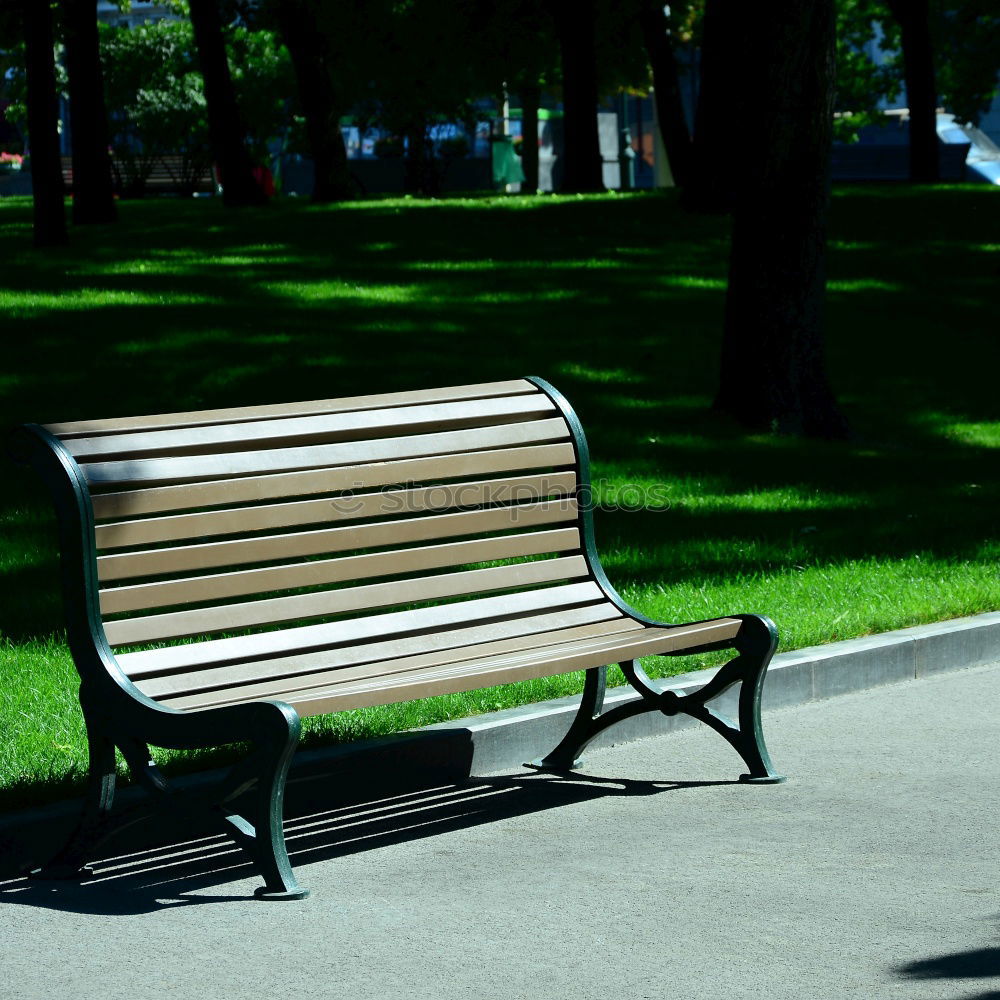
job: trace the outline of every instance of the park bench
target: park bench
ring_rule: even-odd
[[[156,157],[148,166],[148,173],[140,182],[131,180],[131,172],[127,163],[116,157],[112,159],[112,176],[116,191],[128,196],[137,196],[161,194],[189,195],[195,193],[216,193],[217,185],[210,164],[192,171],[181,154],[165,154]],[[72,157],[64,156],[61,160],[63,181],[67,191],[73,191],[73,174]]]
[[[282,827],[283,789],[302,716],[383,704],[571,671],[587,670],[581,706],[563,741],[536,765],[557,770],[573,768],[582,749],[607,726],[646,711],[686,712],[718,731],[745,760],[748,782],[777,782],[760,729],[760,693],[777,637],[769,619],[745,614],[680,625],[656,624],[627,606],[605,578],[594,546],[587,447],[581,426],[566,400],[544,380],[532,379],[299,403],[26,426],[15,431],[15,456],[36,468],[51,490],[57,514],[68,641],[81,679],[79,694],[89,738],[90,778],[83,816],[70,842],[37,876],[79,878],[98,844],[114,830],[115,746],[136,778],[164,806],[179,809],[177,794],[150,761],[149,745],[181,750],[244,742],[250,747],[213,794],[228,833],[255,861],[264,879],[258,898],[302,898],[286,853]],[[675,655],[719,649],[738,652],[701,690],[687,696],[661,689],[636,663],[647,654]],[[603,712],[605,666],[619,662],[639,697]],[[738,722],[717,714],[705,702],[740,682]],[[238,815],[235,799],[252,803]]]

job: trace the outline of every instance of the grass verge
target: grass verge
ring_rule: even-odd
[[[857,436],[850,444],[826,444],[744,433],[709,410],[716,375],[727,262],[726,223],[682,214],[670,195],[367,202],[327,209],[292,203],[235,214],[207,201],[123,203],[119,225],[75,230],[70,248],[44,253],[30,249],[30,203],[13,198],[0,202],[0,240],[18,250],[0,274],[0,307],[10,330],[0,382],[0,411],[4,424],[344,395],[541,374],[563,390],[581,413],[607,508],[646,493],[635,509],[596,512],[598,540],[610,577],[636,607],[656,618],[679,621],[737,612],[764,612],[776,619],[787,649],[999,608],[996,455],[1000,434],[995,391],[993,297],[1000,249],[990,231],[998,193],[986,187],[851,187],[834,192],[827,326],[831,376]],[[22,471],[5,465],[0,517],[0,804],[7,807],[62,795],[79,787],[86,751],[73,668],[62,640],[53,534],[45,497]],[[306,721],[306,742],[353,739],[578,691],[582,678],[570,676]],[[653,662],[654,674],[707,665],[705,659]],[[204,755],[174,755],[174,770],[202,765]]]

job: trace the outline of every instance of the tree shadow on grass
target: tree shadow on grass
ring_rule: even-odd
[[[568,395],[589,433],[595,476],[671,484],[668,509],[596,513],[598,541],[616,584],[708,583],[792,569],[800,564],[930,554],[946,559],[983,559],[984,543],[997,535],[995,451],[954,428],[996,418],[993,307],[988,258],[982,250],[992,191],[960,189],[916,194],[858,188],[834,197],[828,336],[833,377],[859,440],[832,444],[745,433],[709,409],[716,380],[727,261],[725,221],[679,214],[672,197],[442,203],[377,202],[327,208],[293,205],[237,214],[200,201],[122,205],[122,224],[74,236],[70,249],[44,253],[26,248],[27,202],[0,213],[0,234],[26,246],[0,273],[0,294],[9,300],[10,329],[0,381],[0,425],[254,404],[543,375]],[[0,514],[6,568],[0,583],[0,631],[15,641],[60,629],[51,520],[37,514],[48,502],[25,471],[3,463]],[[790,495],[768,503],[725,503],[735,495],[758,496],[765,491]],[[688,499],[710,494],[719,502],[699,507]]]

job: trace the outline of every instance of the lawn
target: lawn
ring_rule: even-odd
[[[832,207],[828,331],[830,375],[856,435],[852,442],[832,444],[745,433],[709,409],[715,384],[727,267],[725,220],[683,214],[670,194],[523,199],[381,200],[327,208],[292,202],[235,214],[208,200],[122,203],[118,226],[74,231],[69,249],[43,253],[30,248],[30,203],[19,199],[0,200],[0,236],[6,257],[0,280],[5,337],[0,418],[5,424],[284,401],[542,374],[571,398],[584,422],[605,507],[596,514],[598,541],[611,579],[640,611],[665,620],[691,620],[738,612],[767,612],[778,624],[784,650],[999,608],[997,525],[996,281],[1000,268],[995,222],[1000,193],[985,186],[873,187],[836,189]],[[87,756],[73,673],[61,632],[53,527],[43,492],[23,470],[4,463],[0,535],[0,806],[45,799],[77,787]],[[579,690],[581,676],[574,676],[308,721],[306,740],[352,739]],[[653,663],[654,674],[708,664],[706,659]],[[191,754],[174,767],[195,766]]]

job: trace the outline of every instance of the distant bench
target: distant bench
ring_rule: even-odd
[[[25,426],[15,433],[15,455],[34,465],[52,491],[59,521],[65,611],[90,746],[90,787],[83,818],[70,843],[38,876],[75,878],[114,826],[115,746],[152,796],[176,808],[175,794],[150,761],[147,744],[178,749],[248,742],[252,748],[214,793],[231,835],[256,863],[264,879],[258,898],[301,898],[282,837],[282,804],[286,772],[299,735],[299,716],[388,703],[578,670],[587,670],[581,707],[564,740],[537,766],[572,769],[581,750],[606,727],[642,712],[689,713],[722,734],[745,761],[749,782],[776,782],[760,725],[760,693],[777,637],[768,618],[739,615],[680,625],[657,624],[627,606],[607,581],[596,553],[589,502],[589,459],[582,429],[567,401],[543,379],[531,379],[300,403]],[[721,649],[739,652],[698,693],[682,696],[653,684],[636,663],[641,656],[684,654]],[[618,662],[640,697],[603,713],[605,666]],[[738,725],[704,703],[740,682]],[[234,799],[254,789],[247,819],[234,812]]]
[[[207,166],[189,175],[185,171],[184,157],[176,154],[168,154],[157,157],[151,164],[149,173],[142,183],[133,182],[130,187],[129,171],[125,163],[118,158],[112,159],[112,172],[116,190],[123,193],[138,196],[145,194],[175,194],[188,195],[196,193],[215,193],[217,186],[211,166]],[[72,192],[73,186],[72,157],[61,157],[63,180],[67,190]]]

